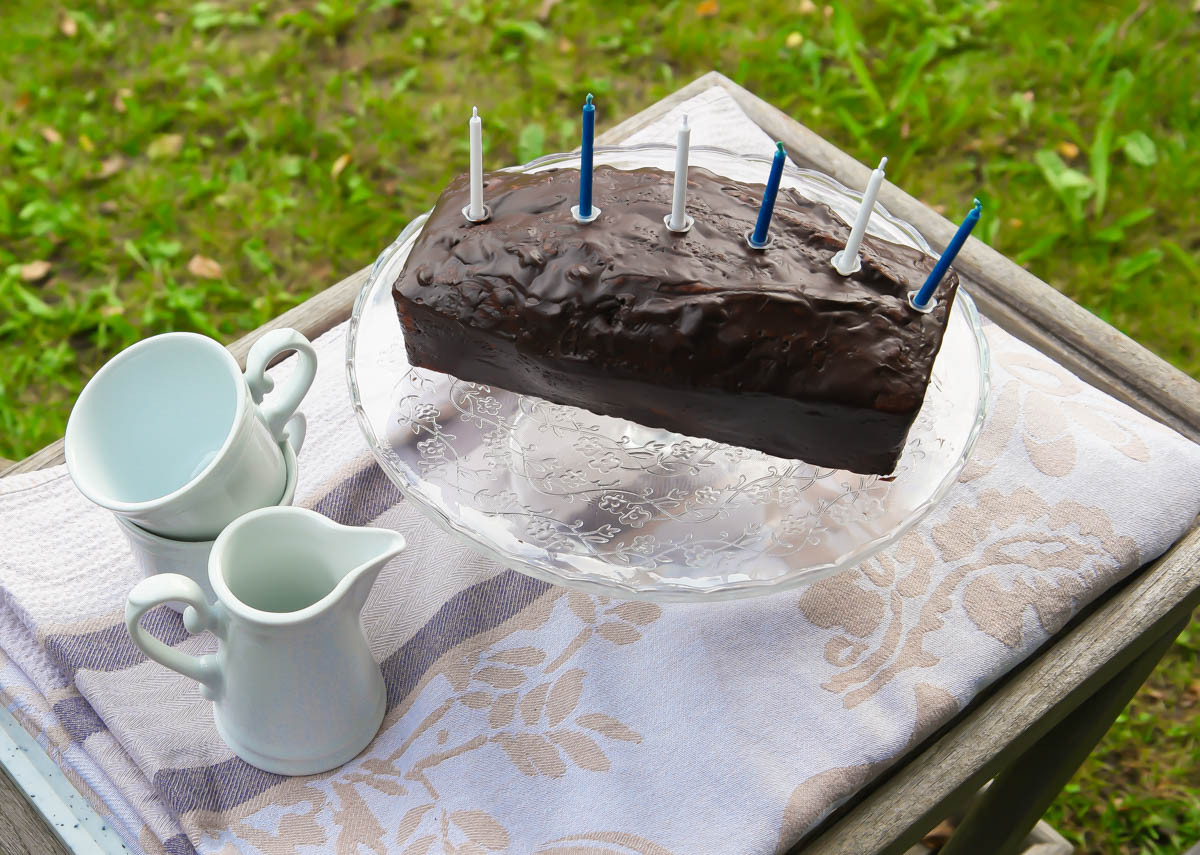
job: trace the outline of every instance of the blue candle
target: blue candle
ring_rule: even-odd
[[[579,207],[579,217],[587,220],[592,214],[593,145],[595,114],[595,107],[593,103],[593,95],[589,93],[582,109],[582,132]]]
[[[944,277],[948,269],[978,221],[981,215],[981,201],[974,199],[972,209],[967,215],[919,291],[910,298],[915,309],[923,311],[928,309],[934,292]]]
[[[762,248],[766,246],[769,228],[786,158],[786,153],[782,142],[777,142],[777,150],[774,156],[769,177],[763,196],[755,228],[749,239],[751,246],[755,248]]]

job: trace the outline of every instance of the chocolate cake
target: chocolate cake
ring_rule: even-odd
[[[461,214],[469,196],[467,175],[454,180],[440,197],[393,288],[409,359],[416,366],[652,426],[828,467],[883,475],[893,470],[925,394],[958,283],[953,271],[945,278],[930,313],[915,311],[907,301],[933,267],[934,259],[921,252],[867,236],[861,247],[862,271],[844,278],[830,266],[830,257],[844,245],[850,229],[831,209],[785,188],[779,192],[766,251],[750,250],[744,237],[753,226],[764,187],[730,180],[693,166],[688,173],[688,209],[696,225],[682,236],[666,230],[662,217],[670,210],[673,174],[656,169],[619,170],[602,165],[594,171],[594,203],[604,211],[596,222],[581,226],[571,216],[580,181],[578,170],[488,174],[485,187],[491,218],[473,225]]]

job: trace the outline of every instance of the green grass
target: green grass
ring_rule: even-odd
[[[0,15],[6,49],[0,57],[0,457],[18,458],[61,436],[70,404],[89,375],[111,355],[140,337],[171,329],[198,330],[228,341],[369,262],[465,163],[468,108],[478,103],[486,121],[486,165],[498,167],[577,144],[579,104],[588,90],[598,98],[600,130],[712,67],[723,71],[869,164],[888,154],[890,179],[957,220],[977,194],[987,210],[976,234],[1189,373],[1200,375],[1196,334],[1200,309],[1200,97],[1200,15],[1187,2],[971,2],[967,0],[860,0],[827,6],[805,2],[515,2],[511,0],[147,2],[92,0],[62,9],[29,0],[6,0]],[[1195,639],[1179,645],[1152,683],[1164,698],[1143,694],[1051,815],[1090,852],[1176,851],[1166,839],[1200,839],[1195,724],[1182,702],[1194,698]],[[1096,806],[1117,785],[1126,787],[1120,805]]]

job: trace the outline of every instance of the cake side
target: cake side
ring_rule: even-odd
[[[957,281],[951,273],[932,313],[915,312],[906,300],[933,267],[934,260],[916,251],[868,237],[862,248],[863,270],[847,278],[836,274],[828,260],[843,245],[849,230],[831,210],[784,189],[778,199],[771,231],[774,244],[766,253],[748,249],[743,237],[753,224],[762,187],[731,181],[694,167],[689,172],[689,209],[697,221],[688,235],[673,235],[661,223],[669,207],[673,175],[654,169],[622,171],[600,166],[594,174],[594,199],[605,212],[597,223],[582,227],[568,214],[578,185],[578,171],[562,170],[536,174],[496,173],[486,178],[492,220],[472,226],[460,216],[467,193],[466,177],[453,181],[437,204],[393,289],[412,364],[664,428],[857,471],[890,472],[924,395]]]
[[[404,320],[406,346],[410,363],[468,380],[695,437],[707,438],[732,445],[754,448],[788,459],[798,459],[820,466],[876,474],[891,473],[903,448],[914,414],[886,412],[825,402],[803,401],[758,393],[734,394],[715,389],[666,387],[652,379],[632,379],[614,376],[599,364],[530,356],[519,351],[514,341],[467,328],[421,306],[411,306]]]

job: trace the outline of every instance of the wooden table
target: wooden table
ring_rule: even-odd
[[[938,821],[951,814],[964,816],[943,855],[1013,852],[1163,656],[1200,602],[1200,530],[1194,528],[1163,557],[1148,565],[1094,603],[1032,656],[819,826],[792,851],[812,855],[860,855],[904,852]],[[972,237],[954,266],[982,312],[1010,333],[1041,350],[1090,383],[1196,441],[1200,441],[1200,385],[1004,257]],[[675,105],[713,86],[723,87],[767,134],[784,142],[794,162],[826,172],[851,187],[865,186],[870,170],[788,116],[716,72],[709,73],[602,134],[597,142],[615,145],[665,114]],[[252,342],[269,329],[293,326],[313,338],[346,319],[369,269],[363,269],[229,346],[242,362]],[[0,852],[62,853],[66,851],[8,780],[0,779],[0,829]],[[916,226],[934,247],[945,247],[956,226],[888,182],[878,198],[892,213]],[[61,440],[4,470],[3,475],[39,469],[63,462]]]

